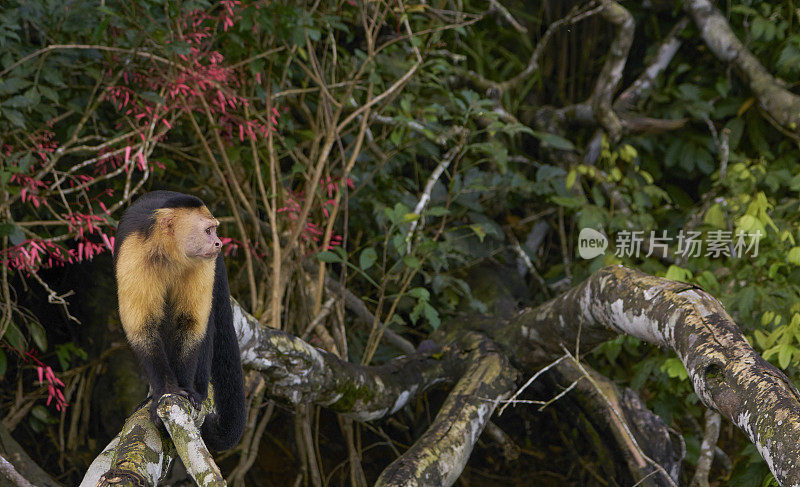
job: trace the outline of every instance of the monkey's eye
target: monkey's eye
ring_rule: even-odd
[[[205,232],[207,235],[211,235],[211,230],[212,232],[213,227],[210,227],[206,228]]]

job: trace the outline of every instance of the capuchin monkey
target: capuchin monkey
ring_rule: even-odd
[[[121,321],[128,340],[141,363],[152,389],[151,413],[156,424],[161,424],[155,410],[163,394],[178,394],[188,398],[197,410],[207,396],[209,378],[213,384],[217,414],[208,414],[202,427],[202,435],[206,445],[215,450],[224,450],[237,444],[245,426],[246,416],[239,348],[233,324],[228,281],[217,228],[219,224],[199,198],[177,192],[157,191],[140,196],[125,212],[118,226],[115,244],[115,265]]]

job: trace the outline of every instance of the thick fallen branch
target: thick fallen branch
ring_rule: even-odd
[[[451,353],[436,359],[429,354],[412,354],[379,366],[363,366],[345,361],[333,354],[317,348],[285,332],[261,327],[255,318],[245,312],[238,304],[234,303],[234,320],[241,349],[243,366],[262,372],[267,382],[267,390],[272,397],[282,399],[293,404],[309,403],[324,406],[349,418],[361,421],[373,420],[395,412],[417,396],[435,384],[458,380],[462,365],[456,355]]]
[[[509,365],[505,356],[492,349],[489,341],[481,335],[474,334],[469,338],[473,348],[469,367],[450,393],[430,427],[407,451],[384,470],[375,485],[382,487],[449,486],[455,483],[465,466],[480,435],[499,402],[509,396],[513,390],[516,373]]]
[[[774,77],[744,45],[736,36],[722,13],[708,0],[689,0],[684,3],[684,7],[694,20],[706,44],[716,57],[725,62],[732,64],[748,85],[766,112],[783,128],[795,134],[800,134],[800,96],[789,91],[784,83]]]
[[[10,462],[1,456],[0,457],[0,475],[5,478],[17,487],[33,487],[33,484],[23,477]]]
[[[510,360],[524,370],[532,370],[542,366],[563,353],[563,348],[588,350],[619,333],[626,333],[651,343],[673,349],[686,368],[695,391],[702,402],[736,424],[755,445],[776,478],[783,485],[800,485],[800,404],[800,393],[782,372],[763,359],[749,344],[717,299],[693,285],[650,276],[634,270],[618,266],[601,269],[570,291],[536,308],[527,310],[501,326],[490,320],[473,322],[476,329],[486,332],[506,351]]]

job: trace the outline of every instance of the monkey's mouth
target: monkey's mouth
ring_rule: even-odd
[[[202,257],[208,259],[212,259],[216,257],[221,249],[217,248],[204,254],[202,254]]]

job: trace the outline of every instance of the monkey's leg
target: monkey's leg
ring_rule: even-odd
[[[204,398],[196,389],[195,385],[198,365],[198,361],[202,359],[200,343],[195,346],[181,351],[180,355],[176,357],[175,364],[175,369],[177,381],[178,393],[187,397],[192,404],[196,409],[200,409]]]
[[[212,359],[213,355],[213,323],[209,322],[206,334],[200,345],[200,349],[196,372],[194,380],[194,388],[202,402],[208,396],[208,385],[210,380]]]
[[[171,392],[182,395],[188,399],[197,410],[201,407],[202,399],[195,389],[195,379],[198,361],[202,350],[202,336],[198,337],[188,332],[191,323],[188,317],[179,314],[174,320],[172,326],[162,329],[168,359],[175,374],[175,386]]]
[[[164,394],[177,392],[177,381],[173,370],[168,359],[164,344],[160,337],[156,336],[151,338],[144,342],[140,342],[132,347],[134,350],[148,378],[152,391],[151,417],[155,423],[159,424],[160,420],[157,415],[156,410],[160,399]]]

